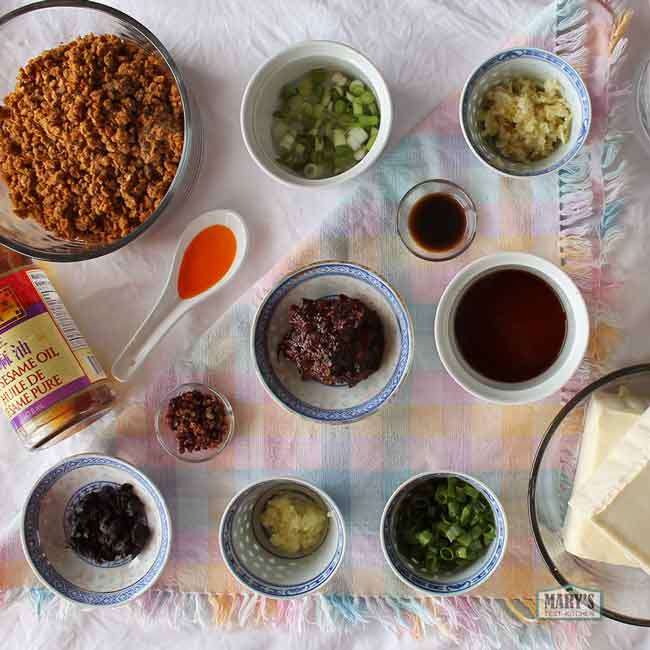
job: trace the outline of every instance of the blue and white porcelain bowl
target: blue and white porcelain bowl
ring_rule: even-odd
[[[172,531],[169,511],[159,490],[141,471],[121,459],[98,454],[80,454],[62,460],[40,477],[28,495],[22,514],[21,541],[26,558],[38,578],[50,589],[61,597],[78,604],[88,606],[114,606],[121,605],[141,595],[155,583],[163,570],[170,552]],[[120,485],[129,482],[143,503],[151,536],[142,552],[130,560],[98,565],[80,556],[69,546],[70,514],[75,502],[86,493],[109,484]]]
[[[221,521],[219,535],[221,553],[227,567],[235,578],[244,586],[260,595],[277,599],[289,599],[303,596],[321,588],[332,578],[340,566],[343,559],[346,543],[346,533],[342,516],[336,504],[325,492],[305,481],[289,478],[276,478],[253,483],[235,495],[226,508]],[[260,541],[260,525],[257,518],[267,500],[278,493],[299,493],[315,501],[328,513],[329,524],[323,540],[314,551],[301,557],[286,557],[270,551],[268,542]]]
[[[587,138],[591,123],[591,106],[589,94],[584,82],[576,70],[563,59],[552,53],[537,48],[515,48],[498,53],[479,66],[469,77],[462,91],[460,102],[460,122],[465,139],[470,148],[479,160],[498,173],[512,177],[530,177],[543,175],[559,169],[568,163],[578,152]],[[496,84],[514,77],[525,77],[541,81],[557,80],[572,112],[572,123],[569,141],[559,146],[552,154],[538,161],[522,163],[506,159],[479,133],[478,114],[485,93]]]
[[[395,575],[407,585],[427,595],[444,596],[456,596],[468,593],[487,580],[496,570],[504,556],[507,544],[508,530],[505,512],[497,497],[485,484],[470,476],[462,473],[449,471],[440,471],[420,474],[411,478],[398,487],[387,502],[381,519],[380,530],[381,543],[385,558]],[[479,558],[472,564],[450,575],[439,576],[434,578],[425,575],[407,558],[398,551],[396,543],[396,529],[397,513],[405,497],[416,487],[427,481],[450,477],[455,477],[468,483],[481,493],[486,499],[492,510],[495,522],[496,536],[483,556]]]
[[[269,293],[260,306],[253,324],[251,341],[252,355],[258,377],[273,399],[288,411],[318,422],[334,424],[347,424],[369,416],[383,406],[396,392],[408,374],[412,361],[414,345],[413,325],[407,307],[395,290],[382,278],[368,269],[352,263],[331,261],[315,263],[300,269],[287,276]],[[317,299],[341,294],[361,300],[370,308],[377,312],[383,324],[385,345],[381,367],[366,379],[351,388],[346,386],[328,386],[316,381],[302,379],[294,364],[278,354],[278,345],[289,329],[288,313],[292,304],[301,304],[303,298]]]

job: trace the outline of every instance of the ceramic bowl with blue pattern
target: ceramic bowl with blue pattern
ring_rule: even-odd
[[[577,71],[568,63],[553,53],[535,48],[515,48],[498,53],[479,66],[469,77],[461,94],[459,111],[462,130],[468,145],[479,160],[498,173],[512,177],[530,177],[543,175],[561,169],[578,153],[588,136],[592,115],[590,97],[585,84]],[[569,141],[561,145],[547,157],[533,162],[518,162],[504,158],[489,141],[480,134],[478,115],[484,95],[492,86],[515,77],[523,77],[541,81],[552,80],[558,81],[572,114],[572,121]]]
[[[227,567],[236,580],[257,594],[276,599],[289,599],[303,596],[320,589],[332,579],[342,562],[346,544],[346,533],[342,516],[336,504],[325,492],[308,482],[291,478],[277,478],[258,482],[250,485],[235,495],[226,508],[220,523],[219,537],[221,553]],[[264,538],[259,518],[267,501],[274,496],[288,493],[297,494],[316,502],[328,515],[328,526],[322,540],[314,551],[306,555],[291,557],[273,550],[269,540]]]
[[[462,473],[450,471],[441,471],[420,474],[411,478],[398,487],[387,502],[381,519],[380,530],[381,545],[387,563],[398,578],[414,589],[430,596],[456,596],[468,593],[487,580],[495,571],[504,557],[508,538],[508,528],[505,512],[498,498],[485,484],[473,477]],[[484,496],[491,508],[494,516],[496,533],[495,538],[485,553],[472,564],[453,573],[431,577],[426,575],[407,558],[398,551],[396,541],[396,530],[397,514],[404,499],[418,486],[431,480],[450,478],[455,477],[471,485]]]
[[[121,605],[141,595],[154,584],[162,572],[170,553],[172,529],[170,515],[163,497],[153,482],[134,466],[118,458],[91,453],[77,455],[64,459],[44,473],[38,480],[27,497],[22,516],[21,539],[24,552],[28,562],[38,578],[50,589],[61,597],[80,605],[101,607]],[[118,486],[129,482],[144,505],[150,537],[145,547],[135,558],[109,563],[97,564],[79,555],[70,547],[71,515],[75,504],[87,493],[109,485]]]
[[[411,367],[414,347],[413,325],[406,305],[397,293],[383,278],[366,268],[347,262],[332,261],[315,263],[297,270],[284,278],[266,297],[259,308],[253,326],[251,340],[252,355],[258,377],[272,398],[282,407],[293,413],[317,422],[333,424],[347,424],[371,415],[387,403],[404,381]],[[289,329],[288,316],[290,306],[302,303],[303,298],[316,299],[341,295],[362,300],[368,307],[376,311],[382,321],[385,343],[382,361],[379,369],[355,386],[328,386],[316,381],[302,379],[295,365],[278,353],[278,346]]]

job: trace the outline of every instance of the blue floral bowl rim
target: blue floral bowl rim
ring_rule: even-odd
[[[379,534],[384,558],[395,575],[406,585],[423,594],[444,597],[450,597],[466,594],[485,582],[496,570],[505,556],[509,534],[506,513],[500,501],[493,491],[477,478],[464,473],[452,470],[441,470],[429,472],[422,472],[407,479],[396,488],[386,503],[381,517]],[[389,535],[390,522],[388,515],[394,516],[397,511],[393,506],[397,498],[415,482],[424,479],[446,478],[453,477],[466,481],[481,492],[487,499],[494,513],[497,526],[497,545],[492,555],[486,555],[484,561],[476,563],[477,570],[474,575],[464,580],[458,584],[471,583],[462,587],[452,584],[437,583],[433,580],[427,580],[408,571],[411,578],[404,575],[395,565],[392,555],[398,558],[397,551],[392,542],[388,545],[386,539]],[[429,582],[429,586],[424,585]]]
[[[397,393],[410,373],[413,362],[415,347],[415,338],[413,321],[406,302],[400,293],[380,274],[366,266],[349,261],[331,260],[321,260],[302,266],[287,273],[266,293],[257,310],[251,327],[250,338],[250,350],[256,375],[261,384],[272,399],[285,410],[306,420],[333,425],[347,425],[361,420],[375,413],[387,405]],[[278,396],[268,384],[261,370],[255,349],[256,334],[261,316],[268,301],[285,283],[294,277],[313,269],[330,265],[340,265],[358,269],[376,278],[388,288],[394,295],[402,311],[407,324],[408,332],[408,358],[398,381],[384,401],[372,410],[359,416],[342,419],[330,420],[305,414],[293,409]]]
[[[238,491],[228,502],[221,517],[219,527],[219,547],[222,559],[229,572],[241,585],[262,596],[280,600],[288,600],[302,597],[321,589],[335,576],[342,564],[347,546],[347,537],[345,521],[335,500],[321,488],[303,479],[287,476],[282,476],[263,479],[250,483]],[[320,497],[334,513],[336,519],[338,532],[337,545],[334,555],[324,570],[314,578],[297,586],[290,585],[265,587],[263,580],[252,576],[251,583],[247,582],[248,575],[239,575],[233,566],[224,547],[224,535],[226,526],[233,514],[233,508],[236,502],[244,495],[266,484],[270,487],[275,483],[292,483],[302,486],[314,491]],[[240,562],[233,550],[232,555]]]
[[[139,597],[151,588],[157,581],[165,568],[171,552],[173,529],[171,514],[163,495],[154,482],[143,472],[131,463],[118,457],[100,453],[87,452],[72,455],[61,459],[42,473],[31,487],[22,507],[20,525],[20,536],[22,549],[27,562],[38,580],[48,589],[60,597],[76,605],[95,608],[118,607]],[[132,584],[121,589],[110,592],[98,592],[81,588],[64,578],[57,571],[52,570],[56,577],[66,585],[70,585],[75,593],[82,594],[84,599],[74,598],[50,583],[32,557],[26,537],[26,521],[28,514],[28,509],[36,491],[46,478],[59,468],[71,462],[79,461],[96,459],[104,462],[99,464],[112,463],[125,470],[150,492],[154,498],[163,526],[161,544],[154,563],[147,573]],[[48,491],[62,477],[57,477],[46,490]]]
[[[459,121],[464,138],[468,146],[477,159],[493,171],[503,176],[513,178],[526,178],[542,176],[557,171],[568,164],[579,152],[587,140],[590,132],[592,120],[592,110],[590,94],[582,77],[573,66],[557,54],[541,48],[529,47],[514,47],[497,52],[475,68],[468,77],[461,92],[459,104]],[[584,100],[585,115],[582,120],[587,122],[583,133],[580,133],[574,147],[562,159],[551,165],[538,171],[525,171],[517,173],[503,170],[495,166],[483,157],[473,144],[473,139],[469,132],[465,119],[467,111],[466,99],[468,92],[487,71],[501,63],[501,58],[508,55],[541,59],[561,69],[566,75],[567,69],[576,77],[571,81],[578,93]]]

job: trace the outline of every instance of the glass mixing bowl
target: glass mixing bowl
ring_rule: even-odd
[[[199,111],[178,68],[161,42],[145,27],[122,12],[104,5],[87,1],[56,1],[47,0],[23,6],[0,17],[0,57],[3,64],[0,68],[0,101],[14,89],[18,72],[28,61],[46,50],[88,34],[113,34],[133,42],[149,52],[155,52],[168,66],[178,86],[184,113],[184,144],[180,162],[173,181],[157,208],[146,221],[124,238],[109,244],[96,244],[58,238],[30,219],[21,219],[13,211],[6,184],[0,176],[0,244],[37,259],[59,262],[77,261],[99,257],[123,247],[146,231],[174,202],[185,199],[198,175],[202,161],[203,139]]]
[[[602,614],[608,618],[633,625],[650,626],[650,576],[640,569],[586,560],[573,555],[565,549],[563,527],[568,502],[571,496],[580,447],[586,409],[593,394],[599,391],[616,393],[621,386],[627,386],[632,393],[643,397],[650,396],[650,364],[642,364],[615,371],[594,382],[578,393],[563,407],[547,429],[535,456],[529,484],[529,511],[534,538],[541,554],[551,572],[560,585],[600,590],[602,594]]]

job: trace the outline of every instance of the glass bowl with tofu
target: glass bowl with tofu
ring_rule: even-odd
[[[560,411],[548,428],[537,451],[531,473],[528,495],[530,520],[536,544],[549,570],[560,585],[600,591],[602,595],[601,613],[608,618],[629,624],[650,627],[650,363],[617,370],[592,383],[573,397]]]

